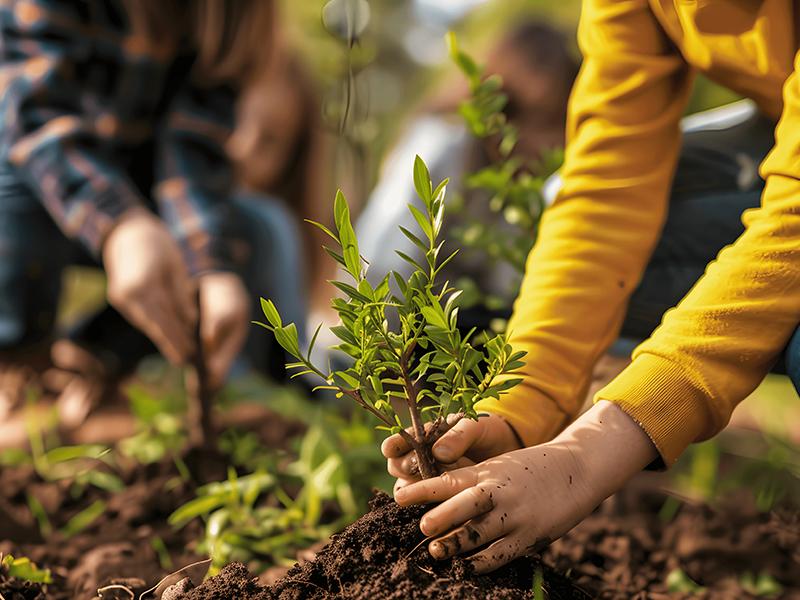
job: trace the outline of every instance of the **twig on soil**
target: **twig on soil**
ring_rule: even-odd
[[[0,600],[6,600],[2,593],[0,593]]]
[[[213,559],[210,558],[192,563],[181,568],[163,577],[157,584],[141,593],[138,600],[143,600],[149,594],[158,590],[161,585],[170,578],[183,573],[191,568],[206,564],[210,565]],[[192,579],[189,575],[190,580]]]
[[[419,565],[415,565],[418,569],[430,575],[435,577],[435,573],[433,570],[429,569],[427,569]]]
[[[126,586],[118,584],[111,584],[97,589],[98,596],[102,599],[103,595],[103,592],[111,590],[123,590],[129,594],[131,599],[135,599],[135,593],[131,589]]]
[[[403,559],[407,559],[415,552],[424,544],[434,538],[432,537],[434,536],[430,536],[425,538],[412,549]]]

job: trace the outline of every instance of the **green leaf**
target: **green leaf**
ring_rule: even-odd
[[[429,245],[425,243],[418,237],[410,231],[402,226],[398,226],[401,231],[412,243],[423,251],[428,251]]]
[[[61,530],[62,535],[67,538],[74,536],[87,528],[105,512],[106,508],[106,503],[101,500],[97,500],[85,509],[73,516],[64,526]]]
[[[346,267],[346,263],[344,257],[339,253],[327,246],[323,246],[323,250],[332,258],[339,264],[344,267]]]
[[[427,306],[423,306],[420,310],[428,324],[444,329],[449,329],[449,325],[445,319],[440,307]]]
[[[53,580],[49,569],[40,569],[26,557],[15,558],[11,555],[6,555],[2,561],[2,566],[5,567],[9,576],[22,580],[34,583],[51,584]]]
[[[355,377],[351,375],[345,371],[337,371],[332,374],[342,380],[348,386],[353,389],[360,389],[360,381]]]
[[[359,252],[357,239],[350,218],[350,211],[344,194],[339,190],[337,192],[334,204],[334,214],[336,226],[339,233],[339,241],[342,248],[342,255],[346,269],[357,281],[360,277],[361,267],[361,261]]]
[[[282,327],[282,321],[280,315],[273,302],[262,297],[260,300],[262,310],[268,322],[272,327],[277,328]]]
[[[179,528],[195,518],[207,515],[218,508],[224,505],[227,499],[227,494],[218,494],[198,497],[184,504],[173,512],[168,518],[169,524]]]
[[[79,459],[99,459],[108,452],[108,448],[101,445],[95,445],[88,444],[84,445],[63,446],[52,449],[45,453],[44,457],[47,463],[52,464],[64,462]]]
[[[412,258],[408,255],[398,250],[394,250],[396,254],[405,261],[423,273],[426,269],[419,262]]]
[[[432,241],[434,238],[434,234],[432,226],[427,216],[425,215],[417,208],[413,204],[409,204],[408,208],[414,217],[421,229],[428,239]],[[427,250],[427,244],[423,248]]]
[[[415,156],[414,169],[414,183],[416,191],[420,198],[422,199],[426,206],[429,206],[432,200],[432,185],[429,172],[425,163],[419,155]]]
[[[692,593],[704,590],[705,588],[699,585],[688,576],[684,571],[679,568],[673,570],[667,575],[666,584],[669,592],[674,593]]]
[[[372,299],[358,291],[355,287],[346,283],[337,281],[331,281],[331,284],[341,291],[348,295],[350,298],[355,299],[363,303],[371,303]]]
[[[316,221],[308,219],[304,219],[305,222],[310,224],[314,226],[322,231],[327,235],[338,242],[337,236],[326,226]]]
[[[299,347],[299,341],[296,326],[293,322],[283,327],[279,327],[275,328],[274,333],[276,339],[281,347],[294,357],[302,360],[302,358]]]

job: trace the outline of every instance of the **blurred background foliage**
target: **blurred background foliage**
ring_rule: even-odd
[[[365,194],[375,182],[382,158],[409,119],[431,95],[453,83],[459,76],[446,54],[445,33],[451,29],[457,32],[462,46],[472,55],[481,58],[504,32],[525,19],[543,19],[557,26],[574,39],[580,12],[580,0],[416,0],[360,0],[368,5],[364,27],[352,48],[322,16],[327,5],[343,9],[356,3],[352,0],[308,0],[301,2],[281,0],[284,30],[289,43],[301,56],[315,77],[323,102],[324,122],[331,131],[341,134],[334,173],[342,182],[358,177],[357,194]],[[701,77],[698,81],[687,112],[692,113],[736,100],[737,96]],[[340,128],[349,84],[351,93],[350,114],[345,126]]]
[[[326,188],[343,188],[355,206],[363,206],[378,177],[382,160],[411,118],[421,110],[427,100],[449,86],[457,86],[461,76],[448,58],[445,37],[447,30],[457,31],[462,48],[480,60],[503,33],[524,19],[544,19],[557,26],[574,39],[580,12],[580,0],[370,0],[280,0],[281,35],[310,71],[322,106],[324,126],[330,133],[335,145],[330,171],[319,176],[329,178]],[[97,270],[78,267],[67,271],[60,321],[67,324],[102,303],[104,295],[104,277]],[[737,100],[735,95],[703,78],[699,78],[687,113],[695,112]],[[335,15],[354,8],[358,13],[360,28],[352,44],[337,26]]]

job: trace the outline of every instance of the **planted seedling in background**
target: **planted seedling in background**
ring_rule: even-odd
[[[468,54],[460,49],[455,34],[451,31],[447,36],[447,43],[451,59],[466,78],[470,94],[459,106],[458,112],[472,136],[491,145],[495,159],[488,165],[464,177],[463,186],[467,194],[456,196],[451,202],[461,221],[453,230],[453,236],[462,246],[479,252],[491,261],[510,264],[520,276],[512,283],[511,295],[516,297],[527,257],[535,241],[540,219],[545,208],[543,187],[547,178],[558,170],[563,160],[563,150],[555,148],[543,153],[540,159],[533,161],[514,154],[518,139],[518,131],[504,113],[509,99],[502,89],[502,79],[497,75],[486,76],[484,69]],[[473,201],[469,192],[476,192],[482,203],[487,196],[489,209],[497,215],[497,219],[486,219],[478,209],[472,216],[469,202]],[[507,301],[497,298],[480,298],[480,292],[476,289],[475,300],[480,300],[490,308],[507,308]]]
[[[332,282],[344,295],[331,301],[341,323],[330,330],[341,342],[335,347],[350,357],[352,364],[348,369],[327,371],[313,364],[310,357],[320,328],[316,332],[306,353],[300,350],[296,324],[285,324],[271,300],[261,299],[266,323],[257,323],[274,334],[279,344],[298,361],[286,365],[296,376],[314,374],[324,382],[318,388],[333,390],[340,396],[347,396],[381,422],[380,428],[401,435],[414,450],[421,475],[426,478],[440,473],[431,453],[432,444],[448,426],[462,418],[478,419],[474,406],[482,398],[497,397],[520,381],[508,376],[522,366],[523,352],[514,352],[503,335],[493,337],[480,346],[472,346],[472,332],[464,334],[457,328],[459,291],[437,279],[443,268],[456,254],[440,258],[442,243],[439,239],[444,216],[446,180],[433,187],[426,164],[417,156],[414,166],[414,186],[425,210],[408,206],[419,228],[418,234],[401,227],[403,234],[424,253],[424,260],[418,261],[398,251],[399,256],[414,268],[407,280],[395,272],[386,274],[374,288],[366,278],[367,262],[361,257],[345,196],[338,191],[334,205],[335,232],[319,223],[312,222],[336,243],[325,251],[343,268],[348,280]],[[407,408],[409,423],[405,422],[393,401],[398,401]],[[397,285],[398,293],[391,292],[390,281]],[[390,329],[389,314],[398,326]]]

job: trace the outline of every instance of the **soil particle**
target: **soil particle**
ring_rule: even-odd
[[[256,600],[320,600],[347,599],[357,600],[456,599],[484,598],[495,600],[511,600],[531,598],[532,581],[537,562],[529,558],[520,559],[488,576],[475,575],[470,564],[462,559],[436,561],[427,553],[419,527],[419,519],[425,511],[424,507],[401,508],[386,495],[381,493],[373,499],[370,512],[340,534],[333,536],[329,544],[320,551],[314,560],[292,568],[285,577],[268,587],[247,587],[247,592],[242,592],[243,586],[257,585],[242,565],[229,566],[218,575],[184,596],[179,600],[211,600],[246,597]],[[550,600],[577,600],[589,597],[552,570],[544,566],[546,587]]]

